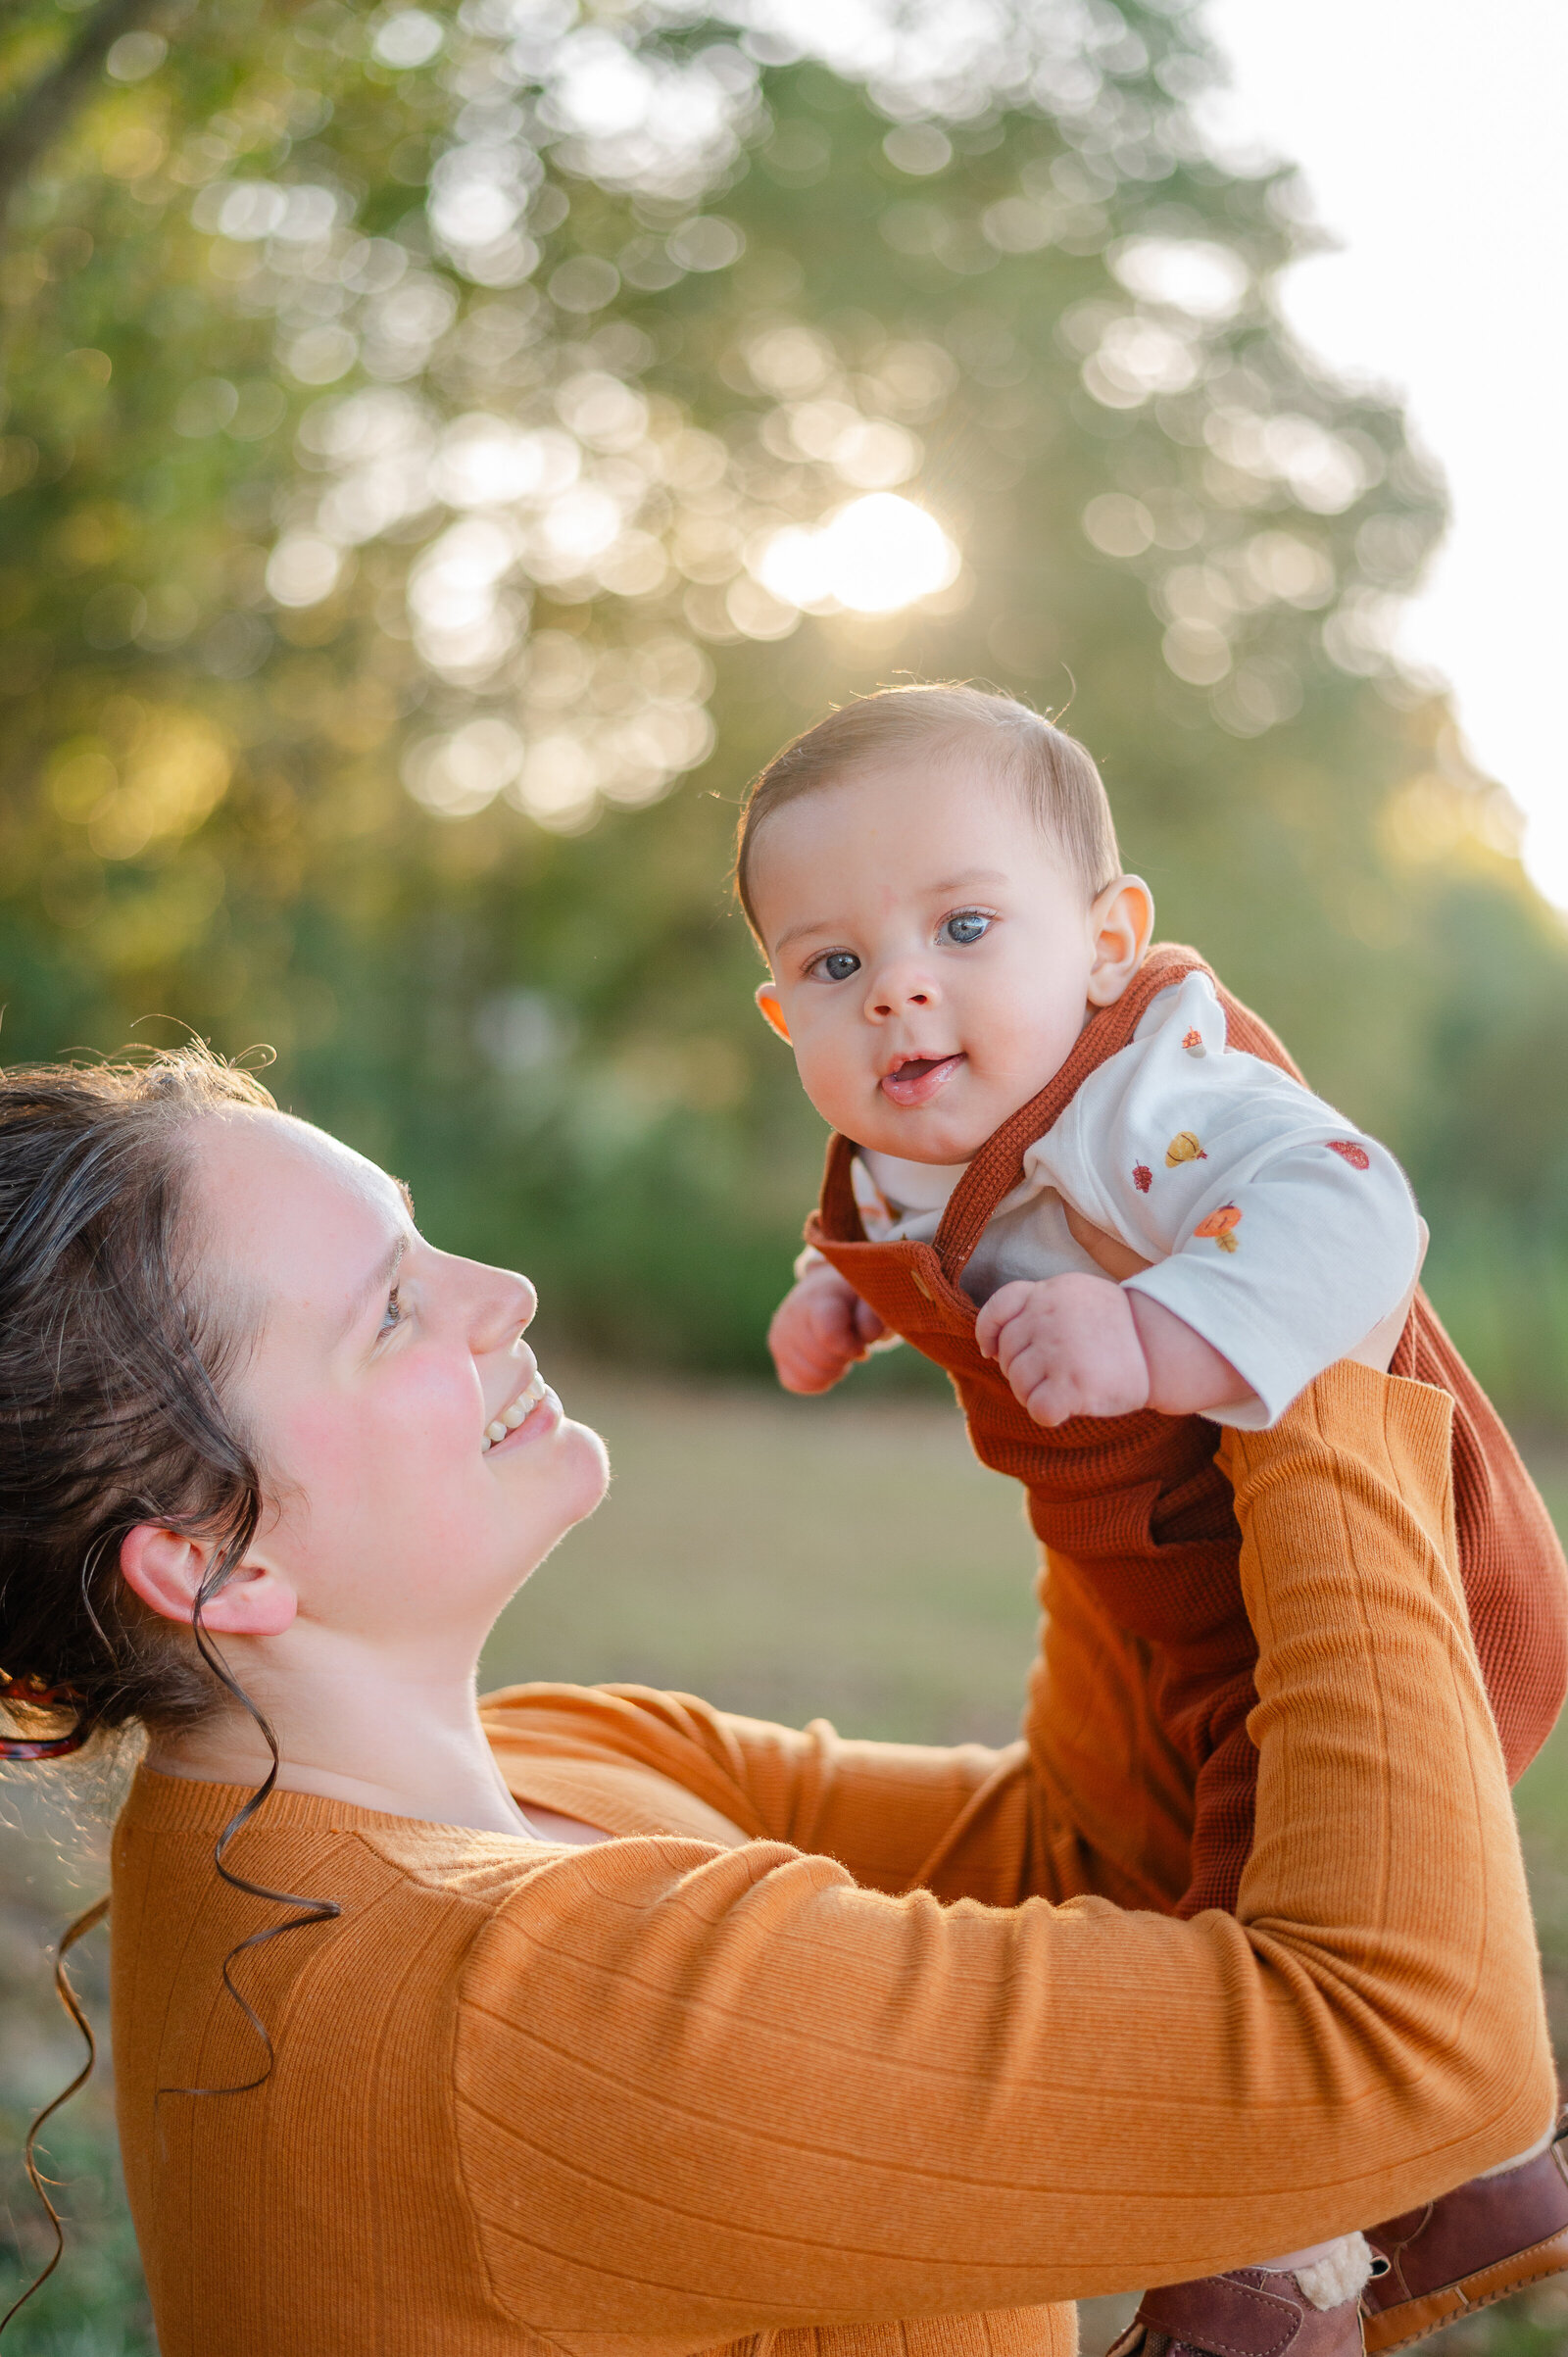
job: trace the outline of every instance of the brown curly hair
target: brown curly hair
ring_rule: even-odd
[[[186,1634],[138,1604],[119,1573],[120,1542],[136,1523],[153,1519],[219,1544],[209,1594],[246,1550],[261,1509],[260,1472],[217,1387],[238,1345],[200,1296],[187,1234],[188,1129],[199,1116],[235,1107],[276,1109],[270,1092],[197,1043],[133,1063],[15,1067],[0,1074],[0,1679],[17,1737],[0,1747],[24,1756],[27,1738],[61,1749],[134,1720],[166,1730],[190,1725],[216,1702],[220,1688]]]
[[[202,1608],[245,1556],[263,1511],[261,1469],[220,1394],[247,1337],[198,1281],[201,1254],[188,1199],[190,1128],[201,1117],[237,1109],[276,1111],[274,1099],[253,1076],[197,1043],[130,1063],[35,1065],[0,1072],[0,1700],[16,1733],[0,1733],[0,1759],[55,1758],[132,1721],[163,1732],[192,1727],[227,1694],[255,1717],[271,1752],[270,1772],[224,1826],[214,1846],[215,1870],[229,1887],[293,1913],[241,1939],[222,1964],[223,1983],[263,2047],[260,2073],[228,2087],[162,2088],[159,2097],[240,2095],[264,2084],[273,2064],[270,2035],[230,1975],[242,1951],[338,1913],[337,1902],[269,1889],[229,1870],[223,1851],[274,1790],[280,1758],[271,1727],[234,1680],[202,1626]],[[215,1547],[186,1628],[147,1609],[123,1582],[119,1559],[125,1535],[152,1520]],[[108,1910],[104,1899],[70,1926],[57,1950],[56,1989],[88,2048],[81,2072],[31,2123],[24,2168],[54,2231],[54,2255],[0,2322],[0,2333],[60,2262],[63,2226],[35,2158],[37,2132],[93,2069],[93,2033],[64,1968],[67,1952]]]

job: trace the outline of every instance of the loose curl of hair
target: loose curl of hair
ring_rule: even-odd
[[[272,1792],[279,1758],[272,1732],[230,1674],[202,1625],[202,1609],[245,1557],[264,1508],[260,1467],[220,1394],[247,1340],[205,1291],[189,1197],[191,1127],[205,1116],[276,1109],[272,1096],[249,1071],[224,1062],[199,1042],[132,1062],[22,1066],[0,1072],[0,1694],[14,1733],[0,1733],[0,1759],[53,1758],[135,1722],[158,1734],[188,1731],[229,1694],[256,1717],[273,1756],[270,1775],[219,1837],[214,1864],[230,1886],[300,1913],[251,1936],[224,1963],[223,1982],[264,2043],[264,2070],[242,2087],[162,2089],[184,2095],[240,2093],[263,2082],[272,2066],[270,2035],[229,1978],[235,1954],[299,1924],[337,1915],[336,1905],[252,1885],[223,1865],[223,1849]],[[186,1630],[147,1608],[122,1580],[119,1557],[127,1533],[149,1521],[204,1542],[214,1550]],[[106,1911],[103,1900],[62,1939],[55,1975],[62,2001],[88,2042],[88,2060],[75,2082],[31,2124],[25,2165],[55,2231],[55,2253],[24,2299],[54,2271],[63,2249],[61,2225],[32,2157],[38,2128],[92,2068],[92,2037],[64,1970],[65,1952]]]

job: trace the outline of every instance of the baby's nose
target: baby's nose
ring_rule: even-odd
[[[868,996],[867,1012],[874,1019],[885,1020],[915,1007],[926,1007],[933,1004],[936,995],[928,977],[917,974],[903,975],[896,973],[878,975]]]

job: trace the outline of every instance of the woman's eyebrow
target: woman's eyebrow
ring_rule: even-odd
[[[339,1333],[340,1340],[352,1332],[375,1296],[389,1291],[410,1242],[408,1232],[401,1232],[389,1252],[353,1296]]]

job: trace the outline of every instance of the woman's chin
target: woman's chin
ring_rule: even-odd
[[[593,1512],[607,1493],[610,1477],[608,1453],[602,1437],[590,1427],[563,1415],[553,1432],[544,1437],[537,1462],[541,1472],[548,1465],[553,1486],[559,1482],[558,1498],[564,1532]]]
[[[523,1556],[511,1573],[507,1594],[514,1594],[568,1533],[596,1509],[608,1490],[610,1469],[604,1442],[591,1428],[564,1417],[513,1460],[516,1479],[507,1482],[516,1518],[510,1517],[513,1545],[521,1542]],[[507,1452],[496,1450],[502,1459],[495,1472],[504,1474]]]
[[[569,1448],[575,1466],[580,1466],[584,1487],[584,1501],[575,1519],[583,1519],[597,1508],[608,1491],[610,1479],[610,1465],[607,1447],[602,1437],[590,1427],[570,1419],[564,1419],[560,1429],[559,1439]]]

